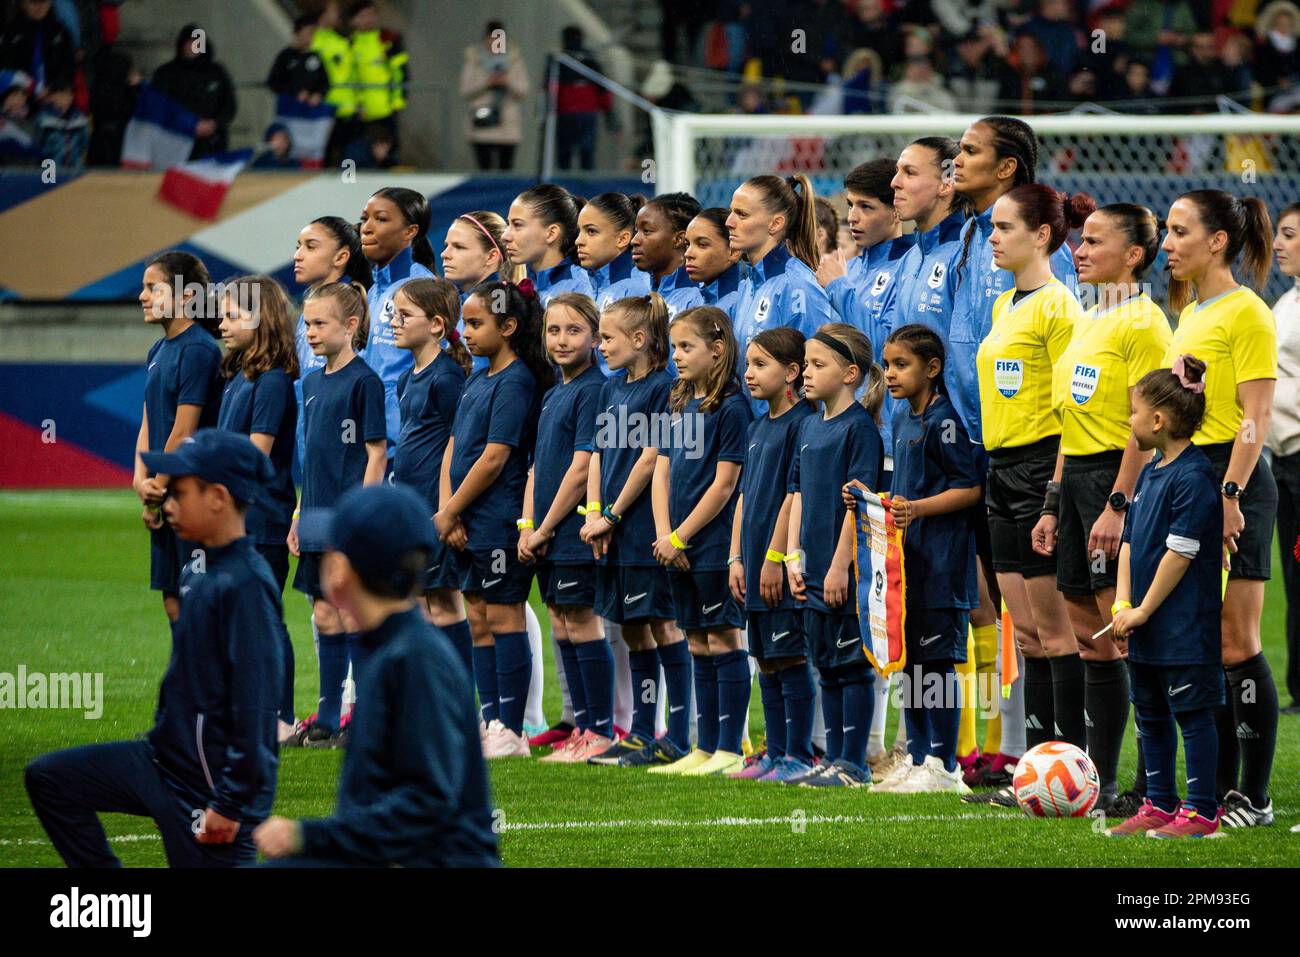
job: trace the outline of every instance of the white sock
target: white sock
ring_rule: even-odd
[[[888,716],[890,681],[891,676],[883,676],[876,674],[874,684],[875,703],[869,737],[867,753],[869,758],[876,757],[883,754],[886,723]]]
[[[826,747],[826,734],[824,718],[822,707],[822,696],[820,684],[816,677],[816,672],[814,668],[814,687],[815,693],[812,738],[814,744],[819,748],[824,751]]]
[[[666,684],[665,676],[662,666],[659,667],[658,682],[656,690],[656,712],[655,731],[656,737],[661,737],[667,732],[666,713],[667,705]]]
[[[904,702],[910,701],[911,687],[911,682],[906,668],[896,675],[897,700]],[[902,716],[900,707],[900,715],[897,727],[893,748],[900,751],[906,751],[909,744],[907,733],[907,724]]]
[[[542,657],[542,632],[540,624],[530,605],[525,603],[526,628],[532,657],[532,668],[524,721],[525,725],[535,728],[543,728],[547,726],[542,707],[542,698],[544,687],[544,661]]]
[[[614,723],[620,728],[626,731],[631,727],[633,705],[632,682],[630,671],[629,652],[616,625],[602,619],[602,626],[610,644],[614,667]]]
[[[1018,678],[1011,686],[1010,697],[1001,697],[1001,680],[999,675],[999,709],[1001,717],[1001,737],[999,750],[1008,757],[1020,758],[1026,749],[1024,692],[1023,691],[1024,659],[1017,648]]]
[[[748,658],[748,662],[750,677],[750,696],[752,699],[753,683],[757,668],[756,660],[752,656]],[[742,732],[742,741],[749,739],[749,708],[746,706]]]

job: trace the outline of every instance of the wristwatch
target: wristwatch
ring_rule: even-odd
[[[1244,489],[1237,483],[1232,481],[1228,481],[1223,483],[1220,490],[1223,497],[1234,500],[1239,499]]]
[[[1116,511],[1121,512],[1125,511],[1130,505],[1130,501],[1125,493],[1117,490],[1112,492],[1108,497],[1107,502],[1110,507]]]

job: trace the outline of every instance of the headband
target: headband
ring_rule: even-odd
[[[819,331],[813,335],[812,339],[825,345],[837,353],[851,364],[862,366],[860,360],[855,356],[850,348],[835,338],[829,335]]]
[[[1184,388],[1196,394],[1204,394],[1205,386],[1204,381],[1191,381],[1186,374],[1186,368],[1185,359],[1191,358],[1190,354],[1180,355],[1173,363],[1171,370],[1172,374],[1177,377]]]
[[[474,217],[467,213],[458,217],[469,221],[479,228],[482,233],[487,237],[492,245],[497,251],[503,263],[506,261],[506,257],[497,242],[483,224]]]

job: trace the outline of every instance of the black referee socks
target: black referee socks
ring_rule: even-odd
[[[1060,739],[1085,749],[1087,743],[1084,718],[1085,702],[1085,665],[1079,653],[1049,658],[1053,689],[1054,720]]]
[[[1025,657],[1024,690],[1026,747],[1030,748],[1048,741],[1055,740],[1052,666],[1049,659]]]
[[[1268,662],[1262,652],[1255,656],[1225,670],[1228,687],[1228,701],[1231,707],[1236,740],[1240,751],[1240,789],[1257,809],[1268,805],[1268,789],[1275,750],[1279,707],[1277,691]]]
[[[1129,713],[1129,687],[1127,667],[1123,659],[1084,662],[1085,675],[1084,704],[1087,750],[1097,769],[1102,789],[1116,783],[1119,758]]]

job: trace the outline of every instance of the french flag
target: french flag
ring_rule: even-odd
[[[194,134],[198,118],[175,101],[146,83],[139,86],[134,113],[124,133],[121,163],[126,168],[159,170],[182,164],[188,159],[194,143]]]
[[[335,114],[334,107],[324,102],[314,106],[291,95],[280,95],[277,99],[275,122],[285,125],[292,141],[291,157],[300,161],[301,165],[306,168],[318,169],[322,167],[327,144],[333,127]]]
[[[251,161],[252,149],[244,149],[215,155],[169,168],[163,177],[158,196],[180,209],[202,219],[213,220],[238,173]]]

